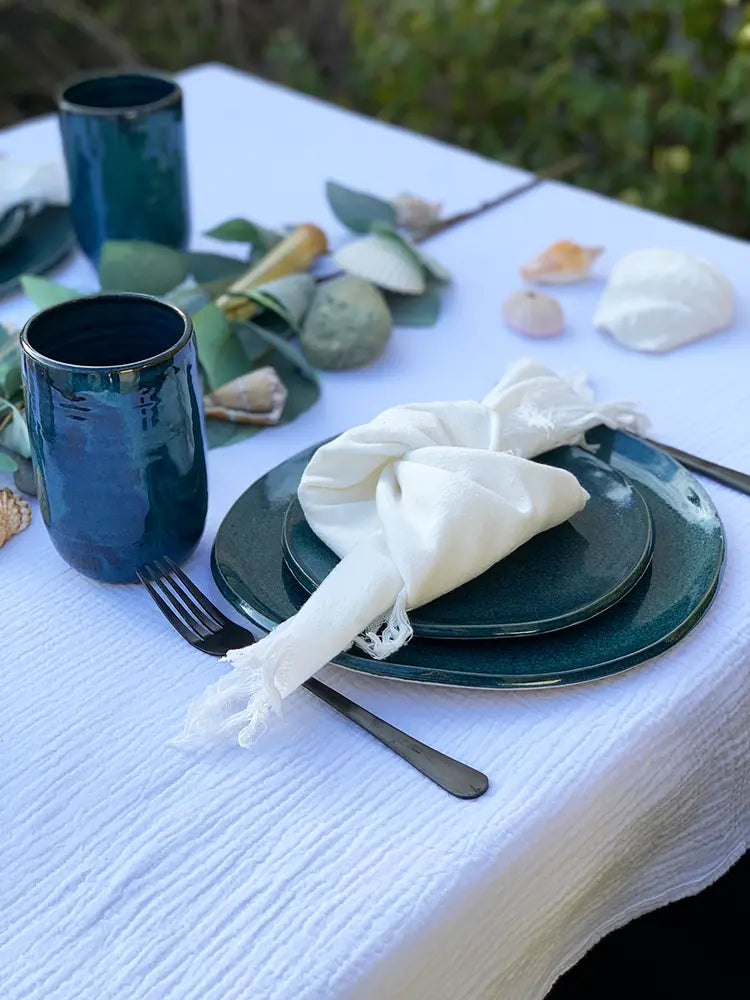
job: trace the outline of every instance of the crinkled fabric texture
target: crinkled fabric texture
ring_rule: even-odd
[[[536,534],[563,522],[583,507],[589,496],[570,472],[529,461],[552,447],[581,442],[586,429],[598,424],[644,431],[645,421],[629,404],[597,404],[581,379],[564,379],[531,360],[516,363],[485,400],[416,404],[393,407],[320,448],[306,468],[299,487],[299,498],[311,528],[342,560],[299,612],[255,645],[228,654],[234,669],[215,684],[190,708],[180,744],[204,744],[235,738],[243,747],[252,744],[283,700],[332,658],[355,642],[377,659],[388,656],[412,636],[406,610],[428,603],[480,574]]]

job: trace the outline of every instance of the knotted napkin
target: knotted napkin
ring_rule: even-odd
[[[69,200],[68,185],[64,167],[58,162],[27,163],[0,157],[0,217],[19,204],[30,203],[31,211],[36,211],[45,204],[67,204]]]
[[[585,431],[598,423],[643,433],[646,419],[628,403],[596,404],[582,376],[562,378],[531,359],[516,363],[482,402],[468,401],[404,405],[387,409],[367,424],[355,427],[317,450],[302,475],[298,495],[310,527],[342,559],[299,611],[256,644],[227,654],[233,670],[208,688],[189,709],[184,731],[177,744],[197,745],[235,739],[244,748],[253,743],[285,698],[336,655],[355,643],[375,658],[387,657],[412,637],[407,610],[425,604],[477,576],[539,532],[563,522],[584,506],[589,496],[570,472],[528,460],[556,446],[583,442]]]

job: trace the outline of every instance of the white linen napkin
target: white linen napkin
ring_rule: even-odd
[[[355,642],[376,658],[388,656],[412,637],[407,610],[429,602],[475,577],[536,534],[566,520],[583,507],[589,496],[570,472],[528,461],[532,457],[559,445],[582,443],[585,431],[598,423],[644,433],[648,421],[629,403],[596,404],[583,376],[562,378],[532,360],[517,362],[482,402],[468,401],[405,405],[387,409],[369,423],[350,430],[318,449],[302,475],[298,495],[310,527],[342,559],[297,613],[256,644],[227,654],[233,670],[207,689],[189,709],[179,745],[203,745],[235,739],[243,748],[252,744],[284,699],[333,657]]]
[[[68,182],[64,168],[61,163],[54,162],[42,163],[27,163],[0,156],[0,218],[10,209],[19,204],[28,202],[32,203],[32,211],[40,208],[45,204],[67,204],[69,200]]]

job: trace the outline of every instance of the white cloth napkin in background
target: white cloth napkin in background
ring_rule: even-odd
[[[304,471],[298,495],[310,527],[342,559],[300,610],[258,643],[227,655],[234,669],[210,687],[190,708],[179,745],[203,745],[235,739],[243,748],[252,744],[284,699],[338,653],[356,643],[376,658],[383,658],[402,646],[412,635],[407,613],[477,576],[539,532],[563,522],[583,507],[589,496],[570,472],[528,461],[532,457],[557,446],[582,442],[585,431],[598,423],[644,433],[648,422],[629,403],[596,404],[583,376],[564,379],[532,360],[516,363],[483,402],[467,401],[396,406],[319,448]]]
[[[70,201],[67,177],[62,163],[55,162],[41,163],[26,163],[0,156],[0,218],[10,209],[21,203],[31,202],[32,210],[37,210],[45,204],[66,204]]]

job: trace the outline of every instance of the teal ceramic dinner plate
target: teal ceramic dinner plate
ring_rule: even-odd
[[[594,455],[579,448],[562,447],[542,457],[543,463],[570,471],[591,496],[584,509],[563,524],[539,534],[477,578],[409,614],[415,635],[436,638],[470,639],[537,634],[571,626],[597,614],[620,600],[642,575],[650,561],[653,545],[652,519],[644,500],[624,477]],[[300,586],[312,593],[340,560],[311,530],[296,496],[287,508],[282,531],[282,546],[286,564]]]
[[[67,207],[48,205],[26,220],[20,232],[0,253],[0,297],[4,296],[18,288],[20,276],[24,274],[44,274],[60,262],[74,248],[76,241]]]
[[[342,653],[333,662],[366,673],[405,680],[490,689],[536,687],[577,683],[618,673],[660,654],[683,638],[702,619],[718,587],[724,556],[724,540],[721,522],[709,497],[696,479],[673,459],[645,441],[627,434],[597,427],[587,438],[598,446],[598,458],[611,465],[634,484],[648,506],[653,521],[654,545],[651,563],[642,577],[617,604],[581,624],[535,636],[464,641],[417,637],[386,660],[376,661],[360,654]],[[313,448],[307,450],[277,467],[253,485],[233,506],[218,531],[211,558],[216,583],[230,602],[258,626],[268,631],[295,613],[308,596],[284,563],[280,536],[285,514]]]

